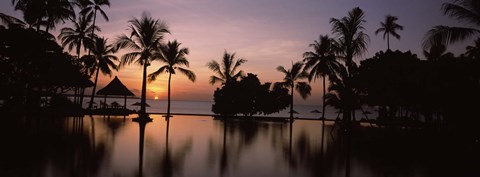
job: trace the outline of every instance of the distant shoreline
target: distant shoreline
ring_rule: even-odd
[[[260,116],[249,116],[236,115],[232,116],[227,116],[225,117],[230,117],[235,119],[252,120],[268,120],[272,119],[273,120],[283,120],[287,121],[291,118],[287,117],[280,117]],[[213,117],[219,117],[222,115],[212,114],[205,114],[185,113],[170,113],[171,115],[188,116],[194,116]],[[321,121],[322,119],[305,118],[295,117],[294,120],[314,120]],[[164,115],[167,113],[159,112],[152,112],[154,113],[149,113],[147,114],[154,115]],[[329,121],[333,122],[336,120],[330,119],[325,119],[325,121]]]

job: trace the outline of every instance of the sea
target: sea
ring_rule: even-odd
[[[176,114],[186,114],[209,115],[214,115],[212,109],[213,101],[203,101],[181,100],[171,100],[171,108],[170,112]],[[294,105],[294,111],[297,111],[294,115],[295,118],[313,119],[319,119],[322,115],[322,105]],[[147,113],[154,114],[164,114],[167,109],[167,100],[159,100],[147,99],[147,104],[150,106],[146,108]],[[358,109],[355,114],[357,120],[365,118],[368,119],[373,119],[377,117],[377,112],[375,107],[365,107],[362,108],[367,114]],[[334,120],[342,116],[341,112],[333,107],[327,105],[325,115],[326,119]],[[275,117],[286,118],[290,116],[289,111],[289,106],[285,109],[280,111],[280,112],[267,115],[260,114],[255,116]],[[135,103],[140,102],[140,98],[127,98],[127,109],[134,110],[139,110],[141,106],[135,106]],[[118,103],[120,106],[124,106],[124,98],[107,98],[106,102],[109,106],[114,102]],[[99,106],[104,99],[99,97],[94,99],[94,106]],[[89,98],[86,98],[83,105],[84,109],[88,107]]]

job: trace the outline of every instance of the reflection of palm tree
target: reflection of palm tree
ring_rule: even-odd
[[[125,65],[130,64],[135,61],[137,63],[143,66],[143,78],[142,85],[141,104],[141,108],[139,112],[140,115],[146,115],[145,107],[146,101],[146,92],[147,66],[149,66],[152,59],[154,59],[154,53],[158,51],[165,33],[169,33],[168,29],[165,23],[154,19],[145,13],[144,13],[141,19],[135,18],[129,21],[130,25],[129,30],[130,37],[124,34],[119,37],[117,43],[117,48],[128,48],[134,50],[133,52],[127,53],[122,56],[121,65]]]
[[[471,38],[480,34],[480,16],[476,13],[480,11],[480,4],[478,0],[457,0],[452,3],[444,3],[442,7],[443,13],[459,21],[466,22],[466,24],[474,26],[475,27],[453,27],[441,25],[436,26],[432,29],[427,32],[423,43],[423,47],[427,49],[439,43],[445,46],[449,44],[463,41]]]
[[[143,158],[144,146],[145,132],[146,124],[150,122],[142,119],[143,120],[137,119],[135,119],[133,120],[139,123],[139,175],[138,175],[139,177],[143,176]]]
[[[384,40],[386,36],[387,40],[387,48],[389,51],[390,47],[390,35],[394,36],[395,38],[400,39],[400,35],[395,31],[398,30],[403,30],[403,26],[400,25],[395,22],[396,21],[399,19],[395,16],[387,15],[384,22],[381,22],[381,27],[375,31],[375,34],[377,34],[383,31],[383,36]]]
[[[113,62],[118,60],[118,58],[114,55],[112,54],[116,51],[112,48],[112,46],[107,44],[107,39],[101,38],[95,38],[93,44],[90,49],[93,55],[85,56],[87,57],[91,60],[95,60],[94,61],[96,69],[95,80],[91,98],[89,106],[89,109],[91,109],[94,99],[96,89],[99,72],[100,70],[103,74],[107,74],[111,76],[112,71],[111,68],[115,70],[119,69],[118,68],[118,66]]]
[[[169,145],[169,119],[167,119],[166,133],[165,150],[160,159],[159,164],[162,176],[169,177],[173,176],[175,172],[178,172],[182,167],[186,157],[187,153],[191,150],[192,146],[192,140],[190,139],[185,142],[180,148],[176,149],[177,153],[173,154],[170,150]]]
[[[156,71],[148,75],[149,81],[153,81],[161,74],[165,72],[169,73],[168,82],[168,95],[167,116],[167,120],[170,116],[170,104],[171,98],[170,100],[171,90],[171,78],[172,74],[176,74],[174,70],[177,70],[188,77],[188,79],[194,82],[196,78],[195,74],[191,71],[187,69],[179,67],[183,65],[189,67],[189,62],[186,57],[189,52],[188,48],[180,48],[180,44],[176,40],[172,42],[169,41],[166,46],[161,48],[159,53],[156,55],[156,59],[158,59],[166,64],[161,67]]]
[[[279,82],[275,83],[275,85],[290,89],[291,94],[290,109],[290,118],[292,121],[293,117],[293,99],[294,87],[304,100],[305,99],[311,94],[311,87],[308,83],[299,81],[299,80],[304,79],[308,77],[308,73],[307,73],[303,70],[303,66],[304,64],[300,62],[296,63],[292,64],[292,68],[288,70],[286,70],[283,66],[279,66],[278,65],[277,70],[285,74],[283,81],[284,82]]]
[[[322,118],[325,119],[325,111],[326,103],[325,105],[326,85],[326,77],[335,74],[336,70],[338,70],[338,66],[339,64],[336,60],[334,53],[332,43],[333,45],[333,40],[327,36],[320,35],[318,42],[316,39],[310,46],[314,48],[314,52],[307,52],[303,53],[305,65],[305,70],[311,69],[309,73],[309,80],[311,80],[319,77],[323,77],[323,99]],[[324,119],[323,122],[324,124]]]
[[[209,68],[217,74],[217,76],[214,75],[210,77],[210,82],[212,85],[218,82],[225,84],[230,82],[235,81],[243,75],[243,71],[241,70],[237,72],[238,67],[242,64],[246,62],[248,60],[242,59],[237,59],[234,62],[235,58],[235,53],[231,54],[229,54],[226,50],[222,59],[221,67],[220,65],[217,61],[213,60],[207,63],[207,67]]]

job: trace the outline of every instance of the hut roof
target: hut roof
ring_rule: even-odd
[[[134,94],[118,79],[116,75],[115,77],[108,85],[101,89],[96,93],[99,95],[115,95],[130,96],[134,96]]]

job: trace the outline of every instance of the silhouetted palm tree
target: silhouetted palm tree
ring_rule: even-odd
[[[332,31],[336,36],[335,49],[338,57],[343,58],[345,62],[346,67],[345,71],[346,73],[341,80],[344,80],[345,88],[345,92],[349,92],[344,96],[349,96],[342,100],[344,101],[354,101],[355,90],[352,84],[351,86],[351,81],[357,71],[357,66],[353,60],[353,57],[362,55],[367,49],[367,45],[369,41],[369,36],[363,32],[364,28],[363,26],[366,21],[364,20],[365,14],[360,8],[356,7],[349,12],[347,16],[340,19],[331,18],[330,22],[332,25]],[[349,110],[350,107],[346,107],[343,114],[345,121],[350,121],[353,110]]]
[[[82,9],[80,13],[85,16],[90,20],[93,18],[93,26],[97,25],[96,24],[96,20],[97,12],[101,12],[100,13],[106,21],[109,21],[109,19],[107,15],[103,9],[102,10],[101,6],[106,6],[110,7],[110,3],[109,0],[77,0],[77,3],[80,7]],[[94,35],[94,31],[91,32],[92,37]]]
[[[480,38],[477,38],[474,43],[476,44],[473,46],[467,46],[466,49],[467,50],[466,53],[467,56],[473,59],[478,59],[476,60],[480,59]]]
[[[353,80],[348,79],[348,73],[346,67],[342,65],[338,65],[340,66],[337,71],[336,75],[332,75],[329,79],[330,79],[329,91],[332,91],[326,95],[326,104],[330,105],[337,109],[342,110],[345,115],[345,110],[353,111],[356,109],[360,108],[361,104],[360,100],[360,95],[357,89],[352,88],[352,83],[348,83]]]
[[[323,78],[323,103],[322,118],[325,118],[325,111],[326,103],[325,105],[326,85],[326,77],[335,74],[338,69],[339,64],[336,59],[333,48],[333,40],[326,35],[324,36],[320,35],[318,42],[316,39],[313,44],[308,45],[314,48],[314,51],[306,52],[303,54],[305,65],[304,69],[308,72],[309,71],[309,81],[321,77]]]
[[[354,64],[353,57],[362,55],[366,51],[369,40],[369,36],[363,32],[364,28],[363,26],[366,22],[364,19],[365,15],[363,11],[358,7],[353,9],[349,12],[347,16],[340,19],[331,18],[330,22],[332,25],[332,31],[336,36],[336,50],[338,55],[344,59],[347,67],[347,71],[350,72]]]
[[[213,60],[207,63],[207,67],[213,71],[218,75],[216,76],[214,75],[210,76],[210,84],[214,84],[218,82],[225,84],[230,82],[235,81],[243,75],[243,71],[241,70],[237,72],[239,66],[244,63],[248,61],[247,60],[240,58],[235,60],[235,53],[231,54],[230,54],[226,51],[225,50],[223,57],[221,65],[217,62],[218,61]]]
[[[395,38],[400,39],[400,35],[397,32],[397,30],[403,30],[403,26],[400,25],[395,22],[399,19],[395,16],[387,15],[384,22],[381,22],[381,27],[375,31],[376,36],[379,32],[383,32],[383,36],[384,40],[386,36],[387,40],[387,48],[389,51],[390,47],[389,43],[390,41],[390,35],[394,36]]]
[[[295,89],[300,94],[303,99],[306,99],[311,93],[311,86],[306,82],[299,81],[308,78],[308,73],[303,70],[304,63],[300,62],[295,62],[297,63],[292,64],[292,68],[288,70],[286,70],[283,66],[279,66],[278,65],[277,70],[285,75],[282,82],[278,82],[274,85],[279,86],[289,89],[291,93],[290,112],[290,118],[293,119],[293,94]]]
[[[127,48],[133,50],[133,52],[127,53],[122,56],[120,65],[125,65],[130,64],[134,62],[143,66],[143,79],[142,84],[141,107],[140,114],[145,116],[146,92],[147,66],[149,66],[152,59],[154,59],[154,53],[159,51],[161,46],[161,42],[163,38],[165,33],[170,33],[165,23],[161,21],[154,19],[145,13],[144,12],[141,19],[134,18],[128,22],[131,23],[129,30],[130,37],[124,34],[119,37],[116,44],[117,48]]]
[[[65,20],[75,18],[74,10],[71,4],[68,0],[12,0],[12,4],[14,5],[15,10],[21,10],[23,13],[25,21],[32,26],[33,25],[37,26],[37,30],[39,30],[41,26],[45,26],[45,31],[49,33],[49,29],[55,28],[55,25],[61,22],[65,22]]]
[[[194,82],[196,78],[195,74],[191,71],[181,67],[184,66],[189,67],[189,62],[186,57],[189,53],[188,48],[180,48],[180,44],[175,40],[172,42],[168,42],[166,46],[162,47],[159,53],[156,53],[155,58],[166,64],[161,66],[158,70],[148,75],[149,81],[153,81],[161,74],[167,72],[169,76],[168,79],[168,95],[167,114],[167,118],[171,117],[170,116],[171,89],[171,78],[172,74],[176,74],[176,70],[185,75],[193,82]]]
[[[453,57],[454,55],[446,50],[446,46],[442,44],[437,44],[430,47],[429,51],[423,50],[423,53],[427,60],[430,61],[437,61],[443,58]]]
[[[69,27],[65,27],[61,29],[61,32],[59,36],[58,36],[62,42],[62,47],[64,47],[68,45],[68,49],[70,52],[74,48],[76,49],[76,53],[78,58],[80,58],[80,52],[82,47],[87,48],[86,46],[90,44],[92,44],[92,37],[90,34],[92,31],[96,29],[91,24],[90,26],[90,21],[84,16],[80,16],[78,20],[79,21],[72,21],[74,27],[73,28]]]
[[[96,89],[99,72],[100,71],[104,74],[111,76],[112,70],[112,69],[117,70],[118,70],[118,66],[113,62],[118,61],[118,58],[114,55],[115,51],[112,45],[108,45],[107,43],[107,39],[96,37],[98,38],[94,38],[94,40],[90,48],[92,55],[87,55],[86,57],[90,58],[95,60],[95,65],[94,66],[96,70],[94,85],[92,92],[91,100],[90,101],[89,108],[91,108],[91,104],[93,103]]]
[[[453,27],[441,25],[436,26],[432,29],[427,32],[423,44],[423,48],[427,49],[434,45],[436,45],[439,43],[446,46],[449,44],[462,41],[469,39],[480,34],[480,1],[476,0],[454,0],[453,3],[444,3],[442,7],[443,13],[459,21],[464,22],[468,25],[473,27]]]

